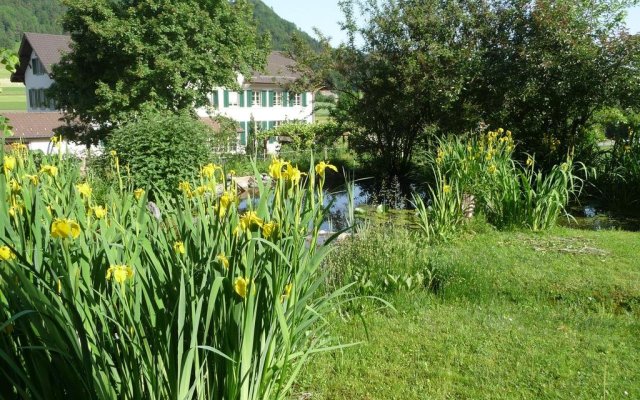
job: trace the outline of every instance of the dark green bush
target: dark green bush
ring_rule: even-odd
[[[148,111],[114,131],[109,138],[107,145],[107,158],[113,150],[117,153],[122,174],[127,166],[130,170],[131,180],[135,187],[146,188],[152,191],[156,188],[162,191],[176,192],[179,182],[192,176],[198,172],[201,166],[209,162],[212,156],[214,133],[208,126],[188,115],[177,115],[164,112]]]

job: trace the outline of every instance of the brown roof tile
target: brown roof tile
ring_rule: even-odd
[[[54,129],[64,125],[64,121],[61,120],[63,114],[56,112],[17,112],[11,113],[2,111],[1,115],[9,119],[9,124],[12,128],[14,135],[8,138],[9,141],[24,139],[24,140],[33,139],[46,139],[51,138],[54,134]]]
[[[259,72],[254,72],[250,82],[255,83],[281,83],[294,80],[298,78],[299,74],[292,72],[291,67],[295,65],[295,61],[287,57],[282,52],[274,51],[268,55],[265,71]]]

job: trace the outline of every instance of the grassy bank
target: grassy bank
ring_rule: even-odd
[[[314,399],[551,399],[640,398],[640,343],[637,338],[640,327],[640,265],[637,261],[640,234],[624,232],[593,232],[557,228],[546,233],[497,232],[483,227],[479,233],[468,234],[451,244],[427,248],[408,243],[403,233],[379,233],[338,249],[333,255],[348,269],[357,264],[364,268],[374,289],[370,294],[378,294],[390,301],[397,310],[363,307],[363,319],[358,318],[355,308],[333,318],[333,331],[344,343],[363,341],[361,345],[339,353],[318,357],[307,369],[298,391]],[[435,290],[396,288],[392,285],[376,284],[376,276],[393,269],[409,276],[421,269],[435,272]],[[367,255],[348,262],[356,247],[368,246]]]

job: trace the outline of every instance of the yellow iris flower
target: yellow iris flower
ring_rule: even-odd
[[[82,197],[87,198],[91,197],[92,193],[92,189],[90,185],[87,182],[76,185],[76,188],[81,195]]]
[[[145,190],[140,188],[135,190],[134,191],[133,193],[136,200],[140,200],[145,193]]]
[[[5,155],[3,159],[3,166],[4,172],[5,174],[9,174],[16,166],[16,158],[12,156],[8,155]]]
[[[263,224],[263,220],[257,216],[257,214],[253,211],[248,211],[240,217],[239,224],[235,230],[236,235],[241,232],[249,232],[253,230],[261,228]]]
[[[279,179],[284,176],[283,175],[282,171],[285,166],[289,164],[289,163],[281,159],[275,158],[273,158],[268,170],[269,170],[269,174],[271,178],[275,179]]]
[[[76,221],[69,219],[57,219],[52,223],[51,230],[51,236],[54,238],[59,238],[64,239],[71,238],[75,239],[78,238],[81,232],[81,229],[79,225]]]
[[[214,178],[215,174],[215,171],[218,170],[222,171],[222,168],[212,163],[205,165],[201,170],[201,175],[206,178],[210,179]]]
[[[5,261],[6,261],[17,258],[13,252],[8,246],[4,245],[5,246],[0,246],[0,260]]]
[[[126,265],[112,265],[107,271],[106,278],[107,280],[112,279],[121,284],[125,282],[128,279],[132,279],[134,272],[132,268]]]
[[[50,165],[43,165],[41,168],[40,172],[48,175],[52,177],[56,177],[58,173],[58,169],[56,166]]]
[[[182,255],[186,254],[186,250],[183,242],[182,241],[178,241],[174,243],[173,248],[174,248],[174,252],[179,255]]]
[[[227,257],[226,257],[224,253],[221,253],[217,255],[216,260],[218,260],[225,269],[228,270],[229,268],[229,261]]]
[[[246,298],[248,286],[250,285],[250,281],[246,278],[242,277],[238,277],[234,282],[234,289],[237,294],[244,299],[245,298]]]
[[[301,171],[297,168],[292,166],[291,164],[287,163],[286,168],[282,175],[285,179],[293,184],[297,184],[300,182],[302,175]]]
[[[315,167],[316,174],[319,176],[324,177],[325,173],[325,170],[328,168],[334,171],[334,172],[338,172],[338,170],[336,166],[330,164],[325,162],[326,161],[320,161]]]
[[[91,211],[96,218],[99,219],[105,218],[107,214],[107,210],[106,207],[100,206],[93,206],[91,209]]]
[[[270,222],[263,224],[262,229],[263,237],[266,238],[271,238],[277,235],[278,231],[278,224],[274,221],[270,221]]]

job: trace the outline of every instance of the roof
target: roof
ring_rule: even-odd
[[[54,134],[54,129],[65,125],[64,121],[60,119],[64,116],[57,112],[3,112],[1,115],[9,119],[9,124],[14,135],[8,138],[10,140],[17,140],[50,139]]]
[[[16,72],[11,75],[11,82],[24,82],[25,71],[29,65],[32,51],[36,53],[45,70],[49,75],[52,71],[52,66],[60,62],[62,54],[69,52],[72,41],[70,36],[66,35],[45,34],[25,32],[23,36],[18,54],[20,62]]]
[[[72,40],[69,35],[42,34],[26,32],[23,36],[19,51],[20,62],[17,71],[11,75],[11,82],[24,82],[25,71],[29,65],[32,51],[33,49],[49,75],[52,71],[51,66],[60,62],[62,54],[70,51]],[[288,57],[282,52],[274,51],[269,54],[266,67],[264,71],[258,71],[254,72],[250,81],[253,83],[283,83],[297,79],[299,75],[291,71],[291,67],[295,65],[295,61]]]
[[[295,66],[295,61],[281,53],[283,52],[274,51],[269,54],[267,61],[266,69],[262,72],[254,72],[251,81],[253,83],[282,83],[288,81],[293,81],[301,76],[299,74],[292,72],[292,67]]]

